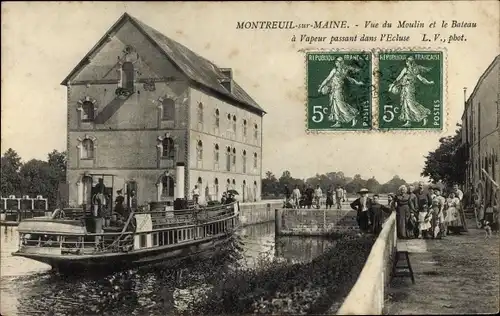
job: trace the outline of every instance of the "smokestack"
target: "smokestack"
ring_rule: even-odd
[[[184,170],[185,172],[185,166],[183,162],[178,162],[176,165],[176,191],[177,191],[175,195],[176,198],[181,198],[181,199],[185,198],[184,193],[185,178],[184,180],[185,175]]]

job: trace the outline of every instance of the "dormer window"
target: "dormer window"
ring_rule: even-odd
[[[222,74],[222,78],[220,78],[220,82],[223,87],[229,92],[232,93],[232,70],[229,68],[223,68],[225,69],[220,69]]]

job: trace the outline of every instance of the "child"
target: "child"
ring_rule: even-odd
[[[382,229],[382,224],[384,220],[384,213],[390,214],[392,210],[388,207],[379,203],[379,195],[375,194],[373,197],[368,210],[369,214],[369,218],[372,225],[372,232],[376,235],[378,235]]]
[[[492,232],[490,224],[487,220],[483,220],[482,226],[486,233],[486,238],[490,238],[490,237],[492,234]]]
[[[430,229],[432,225],[431,224],[432,214],[429,212],[428,205],[423,205],[422,209],[423,210],[419,212],[419,238],[422,238],[427,235],[428,230]]]

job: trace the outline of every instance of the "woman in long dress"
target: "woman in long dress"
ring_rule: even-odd
[[[459,215],[458,208],[460,205],[460,201],[458,197],[456,197],[454,192],[451,192],[448,197],[446,201],[446,211],[445,222],[447,226],[447,233],[454,231],[454,228],[464,226],[461,224],[461,220]]]
[[[431,223],[432,227],[432,233],[434,238],[446,236],[446,229],[444,226],[444,222],[445,218],[444,211],[446,200],[441,194],[441,189],[438,187],[434,187],[434,196],[432,202],[432,219]]]
[[[329,94],[329,98],[330,114],[328,118],[334,124],[330,127],[339,127],[343,123],[352,122],[352,126],[355,126],[356,122],[356,118],[359,112],[356,108],[346,102],[345,98],[344,81],[346,80],[357,85],[363,85],[363,83],[349,76],[349,73],[354,72],[359,72],[360,68],[353,67],[345,64],[343,58],[338,57],[335,62],[335,68],[333,68],[328,76],[321,84],[318,89],[318,92],[322,94]]]
[[[419,103],[416,99],[416,88],[417,80],[428,85],[434,84],[434,82],[428,80],[421,76],[422,72],[430,70],[430,68],[418,65],[414,61],[413,57],[408,57],[406,61],[406,65],[400,73],[394,82],[389,85],[389,92],[396,94],[400,93],[400,99],[401,113],[398,120],[405,121],[404,126],[410,126],[410,122],[422,122],[424,127],[427,123],[427,118],[432,111]]]
[[[411,236],[407,230],[407,224],[409,219],[411,215],[410,204],[411,196],[407,193],[408,189],[404,184],[398,189],[398,193],[394,197],[392,201],[396,211],[397,234],[398,238],[405,239],[409,238]]]

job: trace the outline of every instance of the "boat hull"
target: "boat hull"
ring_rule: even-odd
[[[183,243],[167,246],[121,252],[86,255],[60,255],[22,252],[18,251],[11,254],[14,256],[20,256],[41,262],[50,265],[53,269],[63,273],[83,273],[91,271],[117,271],[152,264],[174,264],[183,260],[200,257],[209,257],[224,251],[224,245],[228,243],[234,234],[229,233]]]

